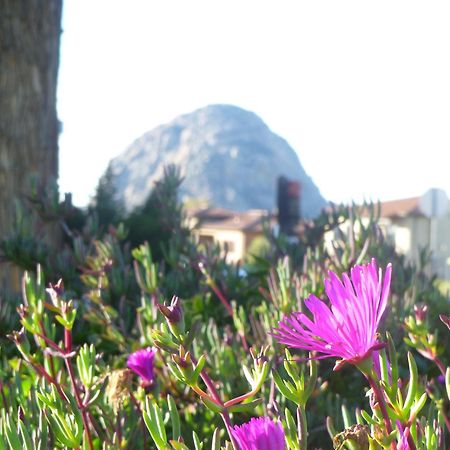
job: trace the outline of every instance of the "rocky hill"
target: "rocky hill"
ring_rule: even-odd
[[[285,140],[270,131],[266,124],[255,114],[237,107],[228,105],[212,105],[179,117],[146,133],[135,141],[120,155],[111,162],[119,193],[129,209],[142,204],[149,194],[155,181],[162,178],[164,167],[169,164],[177,164],[185,178],[181,188],[182,200],[193,199],[207,201],[214,206],[238,210],[257,209],[266,209],[273,210],[276,206],[276,189],[278,176],[283,175],[290,179],[301,181],[302,187],[301,213],[305,217],[314,217],[326,203],[316,186],[301,165],[297,155]]]

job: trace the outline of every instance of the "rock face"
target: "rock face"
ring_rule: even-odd
[[[284,139],[274,134],[256,114],[231,105],[211,105],[185,115],[180,116],[169,123],[146,133],[129,146],[125,151],[111,162],[113,171],[116,177],[117,189],[129,210],[144,203],[155,182],[162,177],[164,167],[170,164],[178,165],[184,178],[180,193],[183,200],[194,199],[208,201],[210,205],[242,211],[249,209],[266,209],[273,210],[276,206],[277,177],[282,175],[290,179],[300,181],[302,188],[301,213],[303,217],[312,217],[317,215],[326,202],[313,182],[303,169],[295,152]]]

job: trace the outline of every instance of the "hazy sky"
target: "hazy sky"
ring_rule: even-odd
[[[327,199],[337,202],[368,198],[385,200],[420,195],[433,186],[450,192],[450,1],[344,1],[184,0],[178,1],[164,0],[65,0],[57,108],[64,128],[60,140],[60,192],[72,192],[77,206],[86,204],[109,160],[120,153],[135,139],[145,132],[182,114],[213,103],[233,104],[257,113],[274,132],[285,138],[297,152],[303,166]]]

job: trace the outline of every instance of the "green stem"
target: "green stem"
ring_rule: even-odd
[[[305,407],[301,404],[297,409],[297,417],[298,433],[300,450],[307,450],[307,424]]]
[[[253,390],[247,393],[232,399],[224,403],[225,408],[229,408],[229,407],[242,402],[245,400],[254,396],[257,394],[259,389],[253,389]]]
[[[48,361],[50,367],[51,375],[54,378],[56,378],[56,372],[54,364],[53,357],[50,355],[44,354],[44,358]],[[42,336],[46,336],[46,331],[42,321],[41,319],[39,322],[39,328],[40,326]],[[46,341],[45,338],[44,341]]]
[[[66,369],[67,368],[78,407],[81,412],[83,424],[85,429],[88,442],[90,450],[94,449],[89,423],[89,419],[85,408],[81,399],[80,393],[78,389],[70,360],[70,358],[65,358]],[[65,351],[69,354],[72,350],[72,339],[71,330],[64,328],[64,339]]]
[[[385,398],[382,392],[378,383],[370,373],[366,373],[365,375],[373,391],[375,397],[380,407],[381,412],[383,417],[386,429],[387,435],[391,434],[393,430],[391,421],[388,414]],[[395,442],[392,442],[391,446],[392,450],[395,450],[396,448]]]
[[[211,286],[212,290],[214,291],[216,295],[227,310],[231,317],[233,317],[234,313],[232,308],[230,304],[221,291],[213,280],[212,279]]]
[[[446,375],[446,368],[445,366],[440,359],[436,356],[433,360],[438,367],[440,371],[445,378]]]
[[[201,272],[206,278],[207,282],[226,309],[230,315],[232,318],[234,314],[234,313],[232,308],[229,302],[221,291],[218,287],[216,283],[206,269],[202,263],[198,263],[198,268]]]
[[[206,372],[203,368],[200,374],[201,377],[211,394],[211,395],[215,402],[223,406],[223,403],[214,385],[214,383]],[[232,427],[230,417],[228,412],[225,408],[224,411],[220,414],[224,423],[232,445],[234,450],[240,450],[240,448],[234,437],[232,431]],[[192,363],[197,364],[196,359],[191,355]]]
[[[417,450],[417,448],[414,442],[411,432],[410,432],[407,438],[408,446],[409,450]]]
[[[57,390],[57,391],[61,398],[67,402],[69,402],[68,398],[67,397],[63,391],[60,385],[55,378],[54,378],[46,371],[44,367],[25,358],[25,362],[26,361],[31,364],[31,365],[37,373],[43,377],[50,383],[54,385]]]

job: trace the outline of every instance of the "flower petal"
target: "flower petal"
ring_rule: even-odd
[[[323,353],[325,355],[342,358],[342,363],[350,362],[355,364],[369,356],[373,350],[379,346],[377,339],[377,330],[381,319],[386,309],[392,270],[391,263],[387,266],[383,280],[381,268],[379,271],[375,259],[366,265],[358,265],[352,268],[349,275],[344,273],[340,279],[335,273],[330,271],[325,282],[325,291],[330,301],[330,307],[312,294],[303,302],[311,313],[312,319],[300,312],[285,317],[273,331],[272,335],[281,343],[296,348]]]

